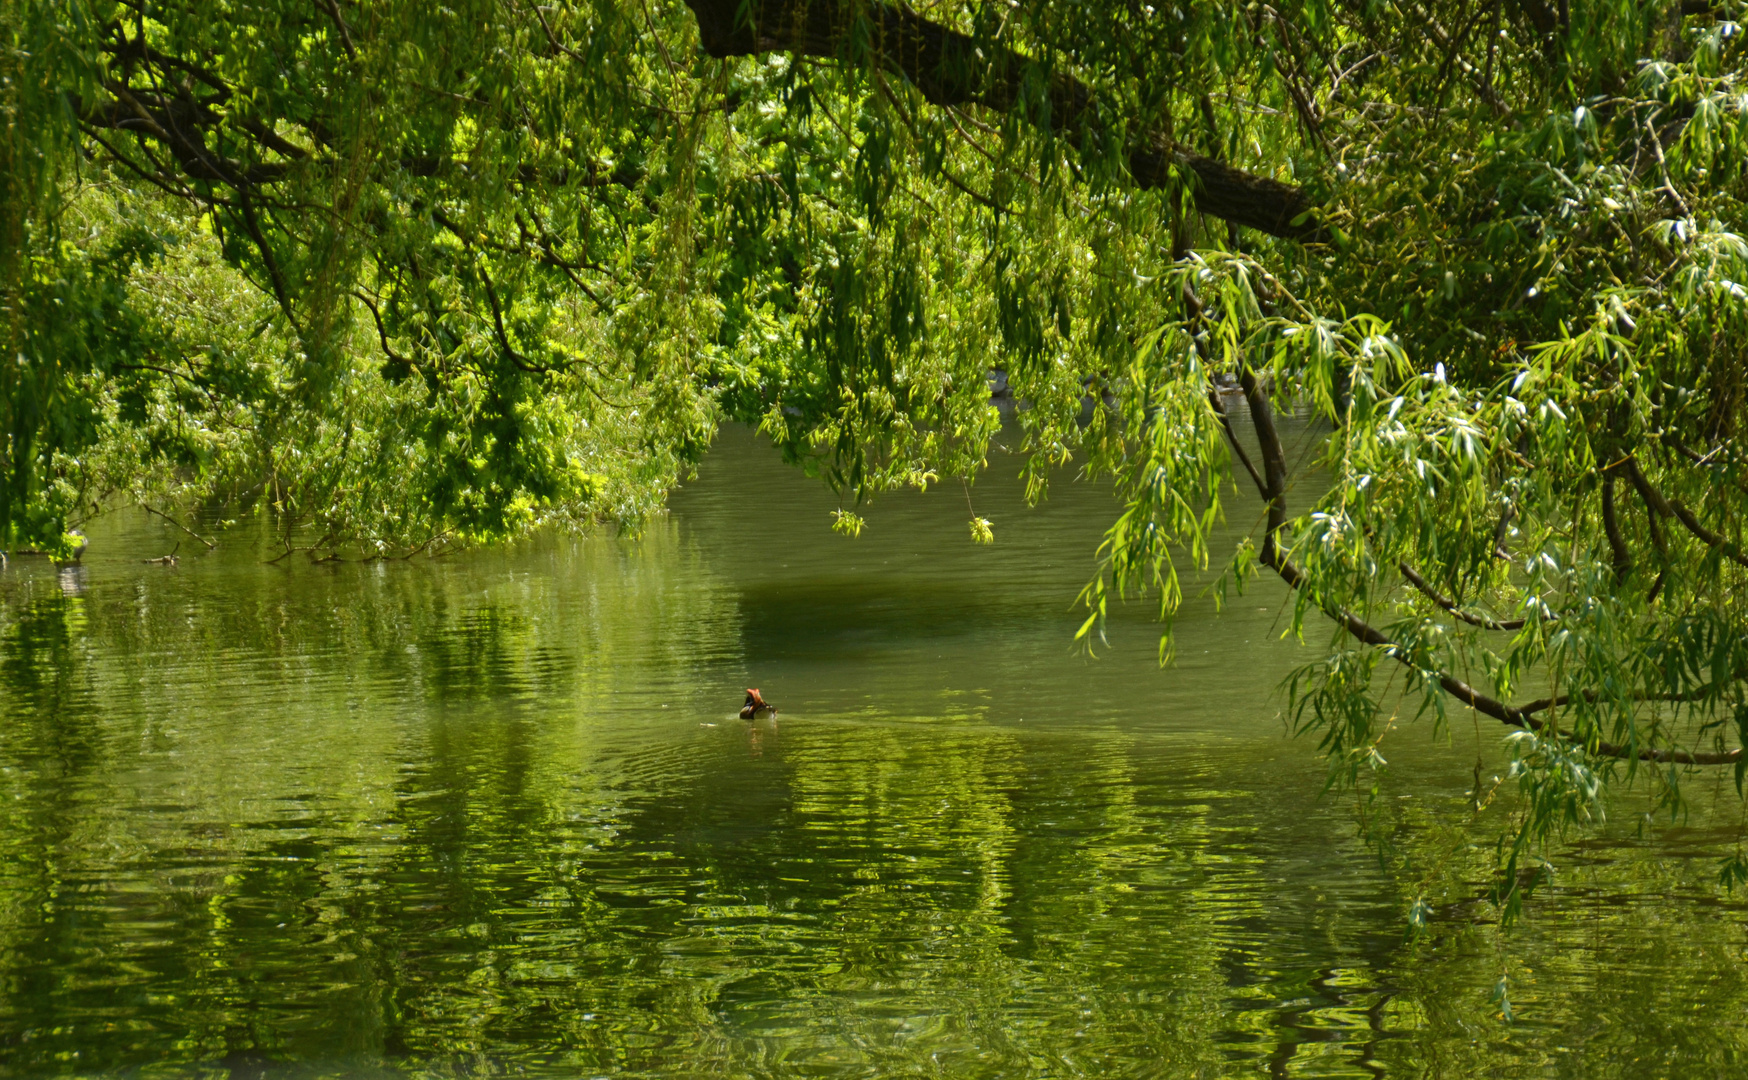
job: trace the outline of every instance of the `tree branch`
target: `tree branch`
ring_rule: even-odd
[[[838,60],[853,59],[865,47],[880,65],[905,77],[932,103],[941,106],[977,104],[1004,114],[1023,110],[1038,126],[1082,146],[1105,137],[1092,90],[1073,76],[1054,72],[1040,88],[1035,78],[1035,60],[1011,49],[947,28],[907,9],[887,2],[852,3],[841,0],[685,0],[698,19],[702,46],[714,58],[781,52]],[[1176,169],[1192,176],[1197,207],[1204,213],[1281,238],[1309,242],[1328,242],[1330,233],[1313,216],[1314,207],[1302,189],[1232,167],[1181,145],[1157,128],[1145,128],[1126,150],[1134,182],[1144,189],[1168,186]]]
[[[1427,580],[1404,561],[1400,561],[1397,566],[1406,580],[1436,605],[1463,622],[1483,629],[1501,631],[1515,631],[1526,625],[1526,619],[1499,621],[1473,615],[1465,611],[1453,600],[1439,593]]]
[[[360,289],[353,289],[350,293],[365,305],[371,315],[379,336],[380,345],[390,361],[410,367],[414,366],[412,361],[397,354],[391,346],[378,305]]]
[[[205,546],[209,551],[216,548],[216,543],[203,537],[170,515],[158,510],[147,504],[141,502],[140,507],[149,514],[160,517]]]
[[[1702,701],[1721,690],[1722,686],[1739,681],[1748,676],[1748,672],[1737,672],[1721,685],[1715,684],[1702,689],[1685,692],[1680,692],[1630,695],[1629,700],[1680,703]],[[1538,699],[1518,707],[1520,713],[1527,716],[1568,704],[1574,700],[1583,700],[1592,704],[1604,695],[1594,689],[1588,689],[1576,695],[1568,694]]]
[[[342,44],[350,60],[357,61],[357,52],[354,42],[337,4],[336,0],[316,0],[316,6],[331,18],[339,32]]]
[[[1726,538],[1707,529],[1687,507],[1677,500],[1668,499],[1645,478],[1633,457],[1628,456],[1623,465],[1629,479],[1650,507],[1665,515],[1674,517],[1696,537],[1704,543],[1743,567],[1748,567],[1748,557],[1740,547]]]
[[[1267,392],[1249,366],[1245,364],[1240,373],[1240,384],[1247,400],[1258,436],[1264,465],[1264,498],[1268,503],[1268,516],[1263,551],[1263,562],[1272,565],[1271,559],[1278,557],[1278,534],[1286,522],[1285,492],[1287,477],[1284,450],[1273,419],[1273,413]]]
[[[1435,680],[1443,691],[1479,712],[1509,726],[1578,742],[1594,755],[1618,759],[1693,765],[1733,765],[1743,757],[1743,748],[1720,751],[1691,751],[1675,749],[1634,748],[1605,741],[1579,741],[1570,732],[1549,731],[1548,725],[1535,714],[1566,700],[1537,702],[1521,708],[1495,699],[1451,674],[1425,670],[1416,665],[1406,649],[1353,612],[1325,603],[1311,587],[1306,574],[1281,550],[1276,534],[1285,524],[1285,456],[1268,396],[1247,366],[1241,378],[1263,452],[1270,505],[1268,529],[1259,561],[1275,572],[1292,590],[1310,592],[1322,611],[1357,640],[1379,649],[1410,669]],[[1595,701],[1602,695],[1586,690],[1587,700]]]
[[[1632,558],[1619,525],[1615,497],[1615,478],[1612,474],[1604,476],[1601,497],[1601,513],[1604,530],[1612,554],[1614,570],[1617,582],[1624,582],[1632,568]]]
[[[1210,402],[1221,423],[1228,440],[1238,459],[1252,479],[1259,492],[1266,498],[1267,484],[1236,435],[1217,386],[1211,386],[1209,392]]]

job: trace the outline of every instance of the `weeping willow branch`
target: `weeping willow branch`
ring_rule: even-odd
[[[1218,415],[1222,428],[1233,451],[1260,491],[1266,486],[1263,478],[1253,463],[1245,448],[1237,437],[1217,386],[1209,390],[1209,400],[1214,412]]]
[[[1465,611],[1453,600],[1443,595],[1421,575],[1405,562],[1398,562],[1398,568],[1406,580],[1435,604],[1459,620],[1482,629],[1501,631],[1512,631],[1520,629],[1527,623],[1524,619],[1500,621],[1474,615]]]
[[[1631,482],[1648,505],[1663,515],[1675,518],[1691,533],[1705,544],[1741,566],[1748,567],[1748,558],[1738,545],[1706,528],[1691,511],[1680,501],[1667,498],[1645,478],[1635,459],[1629,456],[1622,466]]]
[[[151,515],[159,517],[205,546],[208,551],[214,550],[217,546],[216,542],[209,540],[182,523],[172,516],[145,503],[140,503],[141,508]]]
[[[1619,524],[1616,507],[1615,492],[1615,479],[1612,475],[1604,476],[1601,498],[1601,515],[1605,533],[1611,552],[1617,582],[1624,582],[1632,568],[1633,561]]]
[[[1407,649],[1356,614],[1322,601],[1303,570],[1281,549],[1278,535],[1287,523],[1285,498],[1287,475],[1283,445],[1275,425],[1269,394],[1248,366],[1240,377],[1262,450],[1264,477],[1258,491],[1268,506],[1268,518],[1260,562],[1275,572],[1290,588],[1315,597],[1321,610],[1353,637],[1385,653],[1423,677],[1436,682],[1443,691],[1482,714],[1512,727],[1580,742],[1591,754],[1607,758],[1687,765],[1734,765],[1744,757],[1742,748],[1714,752],[1626,746],[1602,740],[1579,740],[1573,733],[1553,729],[1537,715],[1579,698],[1593,703],[1605,696],[1595,689],[1515,706],[1491,697],[1450,673],[1426,670],[1415,663]],[[1701,701],[1710,692],[1676,695],[1628,695],[1631,701]],[[1647,484],[1640,492],[1652,491]]]

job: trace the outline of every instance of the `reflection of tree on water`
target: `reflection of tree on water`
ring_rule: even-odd
[[[1667,862],[1629,846],[1565,870],[1558,915],[1520,927],[1508,951],[1513,1000],[1535,1027],[1502,1026],[1487,1001],[1503,953],[1483,904],[1485,852],[1453,865],[1428,938],[1405,946],[1396,884],[1355,840],[1344,808],[1315,800],[1320,775],[1233,708],[1227,728],[1151,726],[1115,704],[1149,686],[1108,660],[1084,668],[1086,704],[1068,722],[1019,722],[1007,704],[1033,664],[1064,649],[991,596],[977,619],[942,620],[914,641],[899,633],[915,582],[857,592],[833,625],[829,589],[726,583],[670,527],[638,547],[605,541],[455,564],[301,571],[290,589],[281,571],[189,563],[175,576],[116,578],[94,563],[78,598],[45,574],[0,589],[0,792],[15,809],[0,821],[0,1032],[19,1067],[50,1071],[54,1055],[79,1051],[82,1069],[206,1060],[257,1074],[316,1059],[448,1070],[540,1067],[586,1074],[1065,1076],[1549,1075],[1573,1041],[1666,1049],[1688,1062],[1724,1062],[1744,1048],[1741,908],[1718,905],[1701,859]],[[747,674],[776,664],[786,680],[839,678],[867,697],[810,689],[804,722],[722,722]],[[1395,843],[1418,867],[1468,843],[1409,817]],[[1183,697],[1233,701],[1226,658],[1171,674]],[[748,610],[785,605],[809,637],[785,643],[771,618],[749,639]],[[858,646],[855,663],[829,667],[843,642]],[[1055,701],[1027,688],[1026,718]],[[893,706],[892,681],[925,686]]]

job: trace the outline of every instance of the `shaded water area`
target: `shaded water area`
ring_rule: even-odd
[[[1391,741],[1392,777],[1374,812],[1397,823],[1391,870],[1359,838],[1353,801],[1326,795],[1313,743],[1286,737],[1276,684],[1312,652],[1282,641],[1284,590],[1262,584],[1221,612],[1193,600],[1181,621],[1177,662],[1161,671],[1146,610],[1120,611],[1097,659],[1074,650],[1075,599],[1114,507],[1105,489],[1060,482],[1043,508],[1025,512],[1009,461],[969,496],[998,532],[991,548],[969,543],[965,492],[954,486],[882,500],[857,541],[827,531],[832,498],[745,431],[730,430],[643,538],[552,538],[511,550],[408,563],[269,566],[241,539],[170,568],[141,563],[177,543],[170,526],[131,510],[100,520],[81,570],[15,560],[0,587],[0,1076],[99,1075],[264,1078],[429,1076],[872,1077],[1736,1077],[1748,1072],[1748,943],[1743,906],[1710,883],[1741,819],[1726,777],[1681,827],[1641,838],[1628,822],[1567,852],[1523,925],[1501,935],[1485,902],[1487,852],[1508,804],[1463,830],[1439,824],[1466,805],[1477,753],[1497,769],[1499,732],[1457,725],[1443,744],[1414,728]],[[1406,943],[1404,911],[1416,881],[1433,880],[1431,933]],[[783,710],[776,722],[737,720],[742,687],[756,685]],[[1489,999],[1504,974],[1513,1014]]]

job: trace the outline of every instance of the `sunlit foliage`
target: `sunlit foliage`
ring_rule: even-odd
[[[975,477],[1000,423],[988,393],[992,371],[1011,388],[1035,498],[1060,464],[1114,477],[1123,503],[1086,596],[1092,636],[1112,598],[1149,593],[1168,618],[1181,599],[1179,563],[1229,562],[1228,588],[1270,572],[1294,588],[1298,631],[1334,627],[1330,651],[1293,681],[1289,709],[1350,783],[1381,764],[1391,717],[1472,711],[1516,731],[1521,826],[1505,847],[1501,897],[1510,905],[1547,836],[1598,819],[1612,784],[1640,782],[1673,814],[1688,769],[1741,766],[1747,724],[1741,411],[1748,346],[1748,111],[1739,4],[1432,0],[1184,6],[951,3],[923,11],[851,0],[524,3],[18,3],[4,19],[6,310],[0,539],[57,550],[70,515],[107,497],[268,504],[287,517],[286,544],[378,554],[513,536],[550,519],[635,518],[694,460],[723,416],[753,421],[845,497],[837,528],[858,531],[857,503],[885,489]],[[1207,548],[1237,482],[1256,487],[1268,511],[1236,554]],[[1297,409],[1323,425],[1305,460],[1289,460],[1273,418]],[[973,540],[1000,536],[971,509]]]

